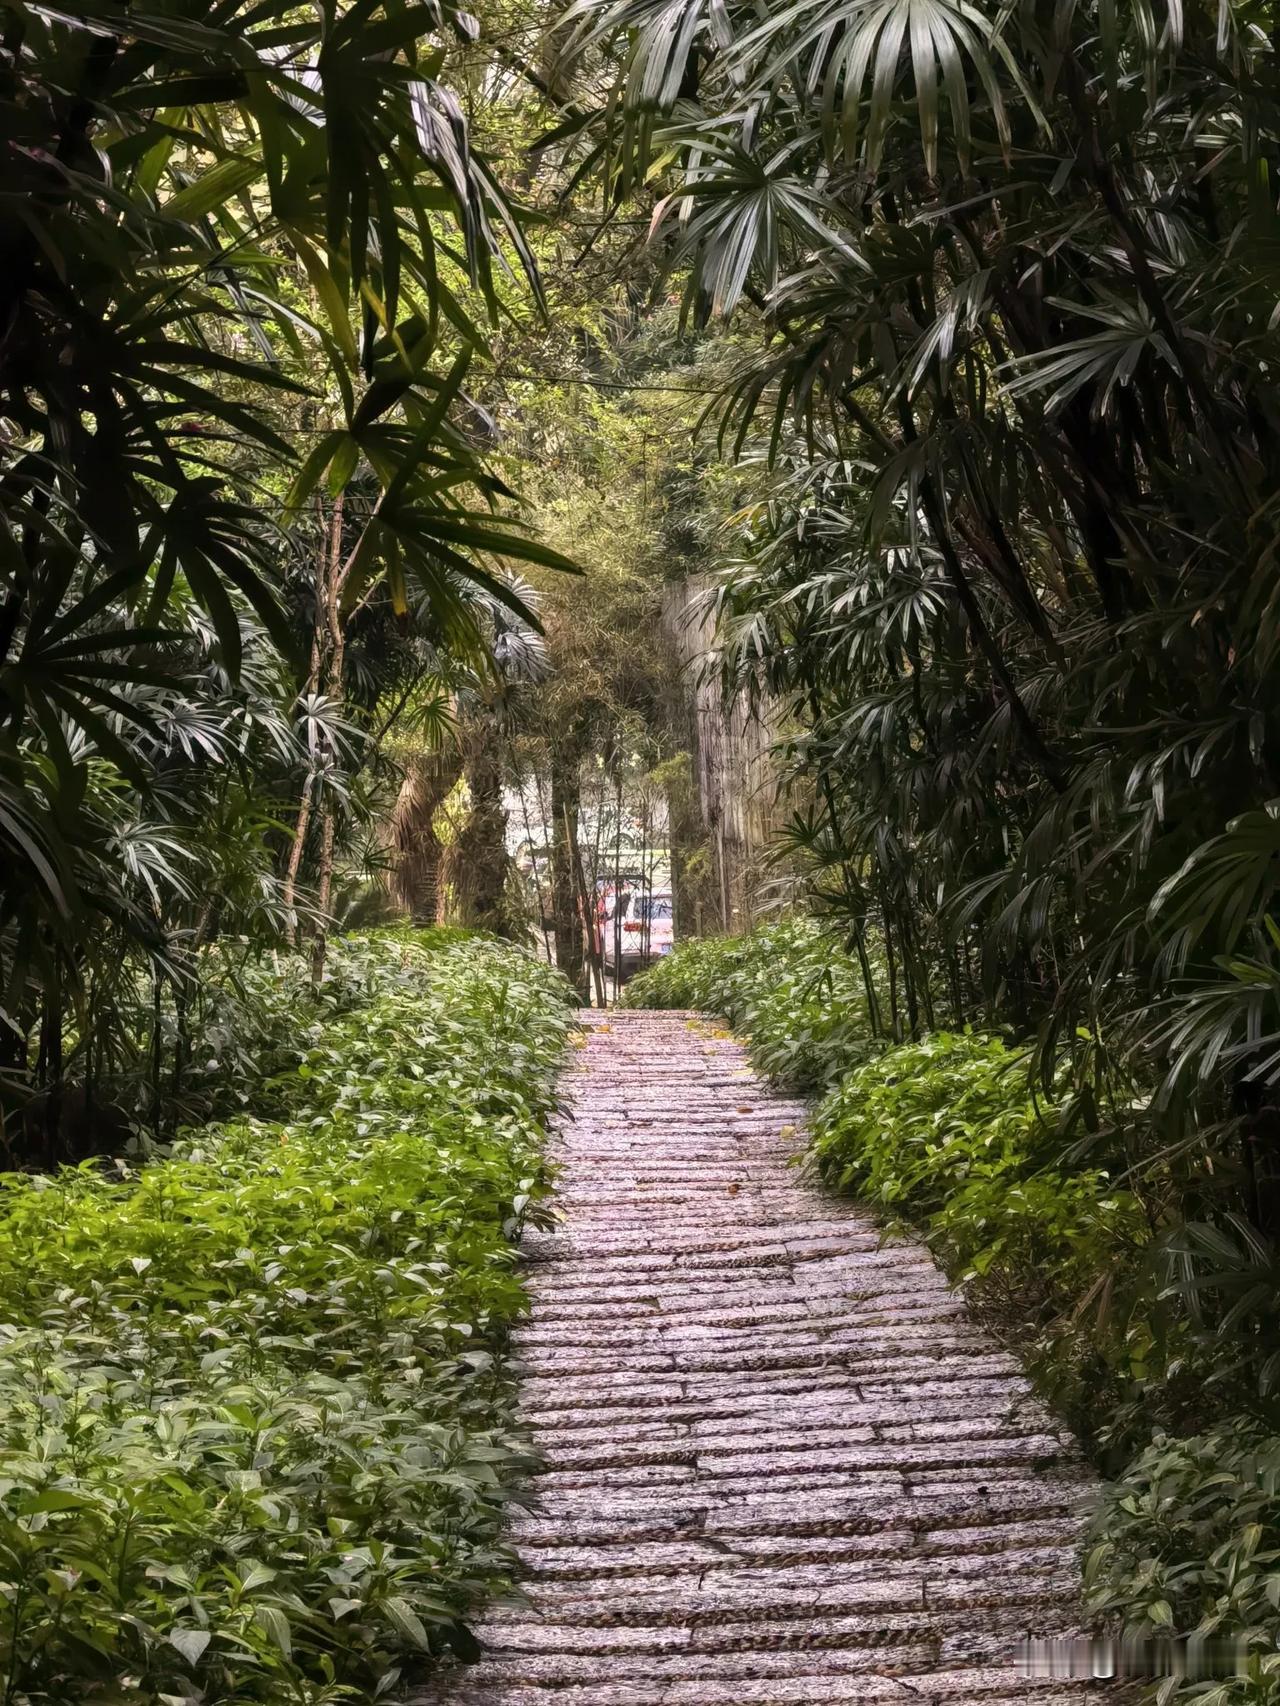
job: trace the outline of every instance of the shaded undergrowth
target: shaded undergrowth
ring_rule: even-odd
[[[499,1538],[503,1507],[528,1465],[501,1359],[508,1328],[525,1307],[511,1242],[548,1191],[540,1147],[570,1017],[560,978],[513,949],[443,933],[396,932],[346,940],[324,1000],[287,981],[263,990],[263,1002],[296,1014],[291,1062],[258,1089],[253,1113],[183,1135],[170,1154],[141,1165],[91,1163],[47,1177],[6,1175],[0,1197],[0,1663],[11,1705],[85,1698],[120,1703],[334,1702],[393,1693],[407,1662],[474,1648],[467,1617],[507,1577],[509,1560]]]

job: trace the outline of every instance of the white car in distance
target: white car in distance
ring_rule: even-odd
[[[623,979],[655,960],[670,953],[674,945],[673,897],[670,891],[634,891],[626,896],[619,927],[612,913],[603,923],[603,949],[606,969],[612,974],[615,970],[615,958],[620,948],[620,972]]]

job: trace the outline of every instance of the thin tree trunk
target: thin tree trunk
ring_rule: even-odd
[[[341,555],[344,496],[340,492],[335,499],[331,519],[323,611],[329,642],[327,666],[325,674],[326,696],[332,708],[339,706],[343,699],[343,675],[345,655],[345,631],[341,618],[341,600],[346,572],[341,563]],[[312,953],[311,973],[313,985],[318,988],[323,979],[326,960],[335,847],[335,814],[332,790],[327,790],[322,803],[321,846],[317,892],[318,923]]]
[[[295,895],[311,817],[315,777],[314,754],[310,754],[311,762],[303,782],[282,892],[282,902],[286,915],[286,939],[290,947],[296,946],[297,922],[294,912]],[[315,603],[310,658],[308,673],[299,697],[308,699],[318,692],[323,651],[324,613],[330,569],[331,539],[327,533],[317,557],[315,584]]]
[[[192,963],[189,977],[175,988],[175,1032],[174,1055],[170,1086],[170,1101],[176,1105],[179,1099],[190,1054],[190,1011],[192,1000],[192,991],[196,984],[196,967],[199,951],[205,941],[214,912],[215,896],[210,892],[202,903],[192,935],[191,944]],[[91,1082],[86,1076],[86,1109],[90,1103]]]
[[[653,962],[653,901],[655,892],[658,861],[658,849],[656,841],[659,799],[650,787],[647,792],[649,816],[649,849],[647,873],[647,884],[649,896],[644,924],[643,938],[646,968]]]
[[[622,920],[620,904],[621,886],[621,855],[622,821],[624,795],[621,765],[615,755],[615,804],[614,871],[612,920],[615,952],[614,967],[614,999],[616,1004],[620,994],[621,982],[621,962]]]
[[[882,897],[881,901],[882,929],[887,964],[891,1028],[891,1034],[895,1042],[903,1041],[899,1011],[897,985],[897,968],[889,916]]]
[[[322,808],[321,833],[321,846],[317,892],[318,921],[312,949],[311,975],[313,986],[319,987],[323,979],[327,950],[328,931],[334,857],[334,814],[331,798],[326,798]]]
[[[152,980],[152,1026],[151,1049],[150,1115],[153,1131],[160,1132],[163,1101],[162,1090],[163,1058],[163,1007],[162,982],[159,970],[153,967]]]
[[[296,889],[311,815],[314,786],[314,770],[309,770],[304,780],[282,892],[282,904],[286,913],[286,939],[290,947],[296,946],[297,938],[297,922],[294,912]]]
[[[43,1115],[46,1164],[51,1165],[62,1156],[62,1118],[64,1094],[62,983],[60,964],[55,957],[43,994],[37,1073],[46,1093]],[[153,1036],[153,1047],[158,1046],[158,1019]],[[158,1111],[153,1101],[152,1112],[153,1124],[158,1120]],[[157,973],[155,984],[157,1002],[159,986]]]
[[[607,779],[605,767],[601,761],[596,806],[596,817],[589,884],[584,871],[584,895],[588,917],[591,967],[596,982],[600,1007],[607,1006],[607,980],[604,959],[603,925],[599,889],[603,816],[603,810]]]
[[[677,940],[702,934],[701,910],[708,883],[708,872],[697,870],[694,861],[700,849],[706,858],[706,827],[703,821],[691,753],[678,752],[666,764],[667,780],[665,792],[668,814],[675,936]]]
[[[520,793],[523,822],[528,845],[537,899],[540,926],[549,964],[553,962],[554,955],[548,919],[544,903],[542,883],[535,851],[526,793],[523,778],[520,783]]]
[[[577,752],[567,753],[564,746],[553,741],[550,756],[550,810],[552,837],[552,906],[557,964],[572,984],[582,1004],[587,1005],[588,993],[583,948],[583,935],[576,902],[572,848],[576,838],[580,798]]]
[[[716,838],[720,910],[720,928],[722,933],[727,934],[729,930],[729,893],[728,889],[723,818],[720,814],[723,806],[723,800],[717,805]]]
[[[863,982],[869,1024],[872,1036],[877,1039],[882,1033],[882,1019],[867,944],[864,918],[857,918],[853,926],[853,941]]]
[[[600,953],[595,926],[595,919],[591,910],[580,846],[576,834],[572,839],[572,857],[579,898],[579,903],[586,930],[588,964],[594,981],[597,1005],[603,1009],[607,1004],[604,987]]]
[[[840,864],[841,875],[846,893],[857,898],[862,910],[854,925],[854,944],[859,962],[872,1037],[882,1035],[883,1023],[878,994],[875,988],[866,935],[869,900],[863,887],[848,861],[842,858]],[[833,847],[843,848],[836,796],[829,773],[824,769],[821,774],[821,788],[830,826]],[[811,687],[809,693],[811,728],[816,730],[821,719],[821,700],[816,687]]]
[[[963,998],[959,949],[954,949],[945,956],[946,973],[951,997],[953,1022],[957,1028],[962,1027],[965,1021],[965,1004]]]

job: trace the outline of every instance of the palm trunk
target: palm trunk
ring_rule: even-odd
[[[395,862],[387,883],[394,902],[404,909],[415,924],[432,926],[440,921],[444,848],[435,832],[435,815],[461,775],[462,761],[455,745],[416,755],[409,762],[393,815],[391,841]]]
[[[509,859],[506,846],[507,819],[502,797],[502,769],[490,720],[486,718],[475,732],[466,773],[472,806],[456,848],[457,886],[462,922],[503,936],[511,932],[505,904]]]

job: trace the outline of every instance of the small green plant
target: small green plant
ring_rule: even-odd
[[[508,1575],[500,1534],[503,1505],[529,1464],[500,1362],[508,1329],[525,1307],[511,1240],[548,1191],[540,1144],[570,1018],[562,979],[523,954],[491,942],[390,932],[347,941],[335,955],[335,975],[319,1004],[302,1004],[292,1064],[264,1087],[259,1115],[184,1134],[169,1158],[143,1166],[89,1164],[46,1178],[6,1176],[0,1195],[0,1667],[6,1706],[88,1699],[153,1706],[295,1702],[300,1706],[383,1696],[394,1689],[405,1662],[472,1648],[467,1617]]]
[[[1275,1706],[1280,1700],[1280,1658],[1275,1645],[1280,1615],[1280,1438],[1250,1417],[1233,1417],[1201,1435],[1180,1440],[1158,1435],[1118,1482],[1109,1487],[1092,1521],[1085,1575],[1088,1608],[1137,1638],[1184,1636],[1194,1645],[1208,1639],[1238,1641],[1241,1675],[1213,1681],[1182,1683],[1171,1677],[1158,1688],[1158,1702],[1195,1701],[1200,1706]]]

